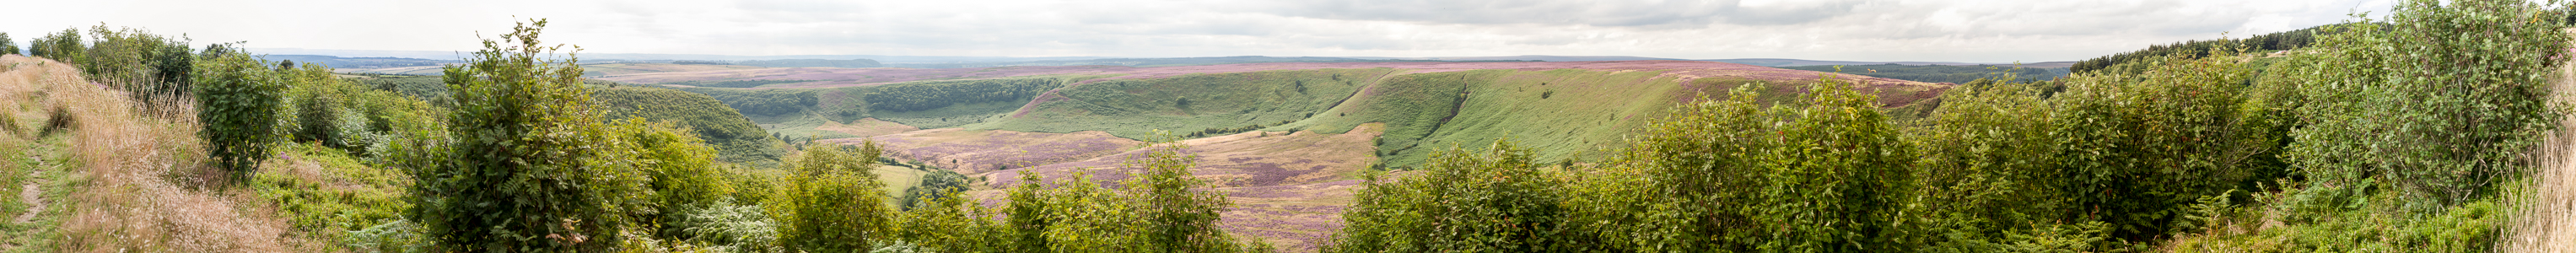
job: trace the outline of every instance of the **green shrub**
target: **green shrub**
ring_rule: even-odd
[[[788,158],[796,173],[791,177],[783,207],[785,215],[778,219],[781,223],[781,243],[791,249],[812,252],[845,252],[874,249],[894,226],[883,187],[872,170],[883,151],[871,141],[855,148],[828,143],[823,146],[808,146],[801,152]]]
[[[678,238],[689,227],[676,225],[674,221],[685,219],[686,212],[717,207],[734,190],[725,181],[714,160],[714,150],[690,132],[667,123],[649,123],[639,119],[628,119],[616,125],[619,134],[639,150],[634,159],[651,179],[647,184],[651,192],[651,204],[640,217],[642,224],[662,224],[658,234],[666,238]]]
[[[2055,138],[2057,153],[2048,160],[2057,166],[2029,181],[2058,192],[2042,197],[2048,204],[2052,213],[2044,219],[2070,221],[2101,221],[2111,225],[2112,237],[2141,243],[2169,233],[2173,224],[2196,199],[2237,189],[2250,190],[2251,184],[2282,176],[2287,169],[2277,162],[2283,116],[2271,104],[2249,103],[2247,97],[2251,73],[2240,59],[2219,58],[2187,59],[2176,57],[2134,73],[2109,71],[2077,75],[2062,80],[2063,90],[2051,96],[2050,138]]]
[[[199,84],[195,88],[198,117],[202,128],[199,135],[207,141],[209,155],[217,168],[230,172],[235,180],[246,180],[259,162],[272,156],[267,150],[280,134],[281,92],[287,87],[283,79],[268,69],[265,64],[241,54],[225,53],[209,55],[194,68]]]
[[[1623,157],[1624,166],[1637,166],[1652,183],[1640,198],[1657,198],[1647,212],[1627,214],[1640,224],[1656,224],[1654,228],[1640,228],[1645,235],[1617,235],[1640,244],[1633,248],[1687,251],[1785,251],[1790,252],[1895,250],[1889,243],[1892,224],[1911,180],[1908,170],[1911,148],[1896,139],[1896,133],[1876,109],[1875,96],[1858,90],[1853,83],[1826,76],[1808,88],[1800,104],[1763,107],[1754,102],[1761,85],[1739,86],[1724,100],[1703,99],[1676,112],[1674,120],[1649,126],[1650,135],[1636,141]]]
[[[936,194],[922,196],[897,217],[900,224],[893,237],[905,242],[917,243],[918,247],[941,252],[1008,252],[1008,232],[1001,222],[990,218],[993,214],[990,210],[959,194]],[[935,192],[955,192],[964,190],[963,185],[950,185],[954,188],[933,188]],[[929,183],[921,187],[932,187]]]
[[[1236,252],[1262,250],[1266,245],[1238,243],[1235,237],[1216,227],[1220,212],[1230,205],[1222,193],[1205,190],[1213,184],[1193,177],[1189,170],[1198,158],[1166,133],[1157,133],[1161,138],[1153,139],[1149,152],[1121,164],[1133,178],[1117,183],[1124,188],[1106,187],[1090,178],[1088,171],[1077,171],[1069,178],[1048,182],[1024,171],[1022,184],[1009,190],[1009,204],[1002,210],[1007,218],[1001,225],[1005,231],[983,234],[991,243],[975,244],[1011,252]]]
[[[2548,20],[2563,14],[2564,8],[2548,8],[2524,1],[2473,0],[2444,2],[2421,0],[2400,3],[2388,24],[2363,23],[2348,25],[2350,32],[2323,37],[2311,55],[2286,63],[2288,83],[2307,103],[2297,111],[2308,126],[2291,132],[2300,141],[2289,147],[2290,157],[2309,178],[2346,184],[2372,178],[2399,188],[2406,199],[2442,206],[2469,202],[2488,193],[2494,183],[2525,171],[2530,164],[2523,155],[2554,127],[2561,114],[2549,104],[2547,80],[2566,57],[2569,37],[2561,30],[2565,25]]]
[[[10,37],[4,32],[0,32],[0,55],[17,54],[24,54],[23,52],[14,39]]]
[[[779,225],[755,205],[741,205],[721,204],[702,209],[684,210],[683,217],[669,224],[675,227],[682,227],[680,238],[715,245],[736,252],[777,252]]]
[[[446,67],[444,76],[457,105],[448,117],[446,137],[418,138],[401,152],[399,166],[412,171],[417,181],[413,190],[416,205],[412,213],[439,251],[597,252],[612,249],[623,237],[617,234],[630,224],[631,207],[645,206],[646,189],[630,147],[605,123],[579,79],[581,71],[575,56],[550,54],[561,46],[541,46],[537,38],[547,21],[535,20],[500,36],[500,41],[485,40],[485,48],[469,56],[469,64]]]
[[[296,126],[293,136],[296,141],[307,142],[317,142],[323,145],[337,148],[348,149],[352,147],[346,143],[343,135],[341,117],[347,110],[346,90],[340,88],[344,85],[325,68],[318,65],[309,64],[297,69],[282,70],[281,74],[290,81],[293,95],[292,104],[296,106],[295,115]]]
[[[1328,252],[1561,252],[1578,251],[1578,245],[1593,243],[1567,231],[1569,218],[1564,185],[1543,173],[1529,151],[1499,140],[1485,150],[1475,151],[1452,149],[1433,154],[1418,174],[1389,181],[1374,174],[1363,176],[1367,181],[1355,197],[1356,203],[1342,214],[1345,226],[1334,240]]]

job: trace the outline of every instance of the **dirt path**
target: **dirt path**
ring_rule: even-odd
[[[28,208],[22,213],[13,218],[9,224],[14,225],[32,225],[35,220],[45,209],[45,203],[42,198],[42,189],[39,177],[42,170],[49,167],[43,164],[42,156],[31,156],[27,158],[36,162],[28,171],[27,180],[20,185],[19,200],[23,203],[29,203]],[[12,238],[8,235],[0,235],[0,252],[23,252],[26,245],[21,245],[23,238]]]
[[[21,203],[28,203],[30,206],[22,213],[12,221],[17,224],[26,224],[34,221],[35,217],[45,209],[45,203],[41,197],[42,193],[39,180],[32,180],[39,178],[39,170],[30,170],[27,178],[31,180],[24,180],[21,186],[21,191],[19,192]],[[32,156],[31,159],[36,159],[40,162],[36,168],[46,168],[41,163],[41,159]]]

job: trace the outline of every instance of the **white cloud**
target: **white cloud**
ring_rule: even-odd
[[[515,17],[552,19],[547,41],[582,45],[590,52],[763,55],[828,54],[1177,57],[1250,55],[1324,56],[1622,55],[1679,58],[1799,58],[1836,60],[2035,61],[2073,60],[2181,40],[2214,38],[2223,32],[2239,37],[2337,22],[2353,11],[2386,12],[2386,0],[2264,1],[2220,0],[1994,1],[1874,0],[1651,0],[1627,1],[1457,0],[1170,1],[1158,0],[981,2],[941,1],[702,0],[698,1],[333,1],[311,0],[232,2],[208,1],[93,0],[14,3],[10,15],[0,15],[0,30],[22,40],[67,27],[99,24],[150,28],[159,33],[185,33],[200,42],[249,41],[253,47],[396,50],[469,50],[480,45],[474,35],[504,33]]]

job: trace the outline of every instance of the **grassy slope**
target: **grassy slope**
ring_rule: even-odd
[[[1153,135],[1153,131],[1190,132],[1213,128],[1227,128],[1251,125],[1271,126],[1303,119],[1326,110],[1375,79],[1401,71],[1394,69],[1328,69],[1201,74],[1152,79],[1123,79],[1105,80],[1063,88],[1041,96],[1012,116],[984,124],[965,126],[970,129],[996,129],[1020,131],[1061,133],[1090,130],[1103,130],[1120,137],[1139,139]]]
[[[911,112],[864,112],[857,115],[920,128],[964,127],[968,129],[1055,133],[1101,130],[1122,138],[1145,139],[1159,129],[1177,135],[1205,132],[1217,136],[1254,129],[1269,131],[1317,130],[1326,133],[1342,133],[1362,123],[1388,123],[1383,140],[1375,143],[1384,161],[1393,166],[1410,166],[1437,148],[1512,139],[1535,148],[1544,161],[1600,159],[1634,128],[1661,117],[1670,106],[1701,94],[1755,81],[1726,78],[1679,79],[1658,71],[1584,70],[1481,70],[1423,73],[1403,69],[1371,68],[1262,71],[1194,74],[1163,78],[1096,80],[1051,91],[1027,103],[1005,102],[971,103]],[[867,107],[866,94],[879,85],[815,90],[820,103],[796,113],[750,117],[773,133],[818,139],[867,137],[843,131],[822,130],[844,125],[837,112]],[[1804,82],[1771,82],[1773,97],[1786,97]],[[1058,78],[1070,82],[1099,76],[1040,76],[1023,78]],[[1932,87],[1917,87],[1889,93],[1921,93]],[[943,80],[900,84],[905,85],[942,85]],[[1925,106],[1908,106],[1896,110],[1915,111]]]
[[[1516,70],[1480,70],[1395,76],[1326,114],[1281,128],[1309,128],[1336,134],[1362,123],[1381,122],[1389,124],[1377,145],[1385,165],[1408,166],[1417,163],[1433,150],[1455,146],[1472,146],[1508,138],[1539,151],[1541,161],[1596,157],[1645,121],[1657,119],[1674,103],[1693,96],[1700,88],[1721,82],[1715,80],[1697,81],[1687,86],[1672,78],[1657,78],[1658,72],[1646,71],[1623,72],[1571,70],[1520,71]]]
[[[592,96],[604,106],[616,111],[613,118],[641,117],[648,120],[674,122],[695,130],[696,134],[720,151],[719,160],[762,167],[774,166],[775,162],[786,153],[776,140],[735,110],[708,96],[700,94],[668,89],[639,87],[620,87],[600,91]]]
[[[1156,129],[1178,132],[1256,125],[1266,131],[1316,130],[1325,133],[1342,133],[1364,122],[1389,124],[1376,146],[1387,165],[1402,166],[1417,163],[1432,150],[1453,145],[1475,145],[1508,138],[1540,150],[1541,160],[1599,159],[1631,130],[1660,117],[1672,105],[1704,92],[1748,82],[1734,79],[1696,79],[1687,83],[1656,71],[1542,70],[1481,70],[1408,74],[1396,69],[1331,69],[1201,74],[1159,79],[1111,80],[1065,88],[1022,109],[1022,114],[967,128],[1044,132],[1101,130],[1126,138],[1146,138]],[[1302,84],[1306,92],[1295,92]]]

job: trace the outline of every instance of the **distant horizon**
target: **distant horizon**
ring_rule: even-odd
[[[479,39],[507,32],[514,23],[546,18],[546,43],[576,45],[594,52],[755,56],[832,55],[1111,57],[1156,58],[1253,55],[1351,57],[1436,57],[1542,55],[1584,56],[1601,55],[1685,59],[1779,58],[1884,62],[1891,61],[2002,62],[2075,60],[2135,50],[2152,45],[2280,32],[2359,19],[2355,13],[2386,14],[2394,4],[2389,0],[2252,1],[2215,0],[1991,1],[1880,0],[1516,1],[1354,1],[1350,0],[1191,2],[1119,0],[1085,1],[809,1],[787,0],[668,1],[502,1],[498,0],[396,1],[277,0],[245,3],[161,0],[96,0],[12,2],[11,8],[32,11],[0,15],[0,30],[22,41],[56,31],[100,25],[146,29],[159,34],[184,34],[198,43],[241,42],[253,48],[460,51],[480,47]]]
[[[877,58],[930,58],[987,59],[975,61],[935,61],[940,62],[991,62],[1135,58],[1142,59],[1242,57],[1279,57],[1284,58],[1305,57],[1367,59],[1435,60],[1454,59],[1461,61],[1474,61],[1468,58],[1560,57],[1569,58],[1637,58],[1615,60],[1675,60],[1698,61],[1749,60],[1791,60],[1829,62],[1903,63],[1940,63],[2008,65],[2016,62],[1938,61],[1911,60],[1907,61],[1885,61],[1767,57],[1745,58],[1706,58],[1702,59],[1617,55],[1552,55],[1534,54],[1512,55],[1412,57],[1296,55],[1229,55],[1162,57],[1114,56],[993,56],[826,54],[778,55],[682,54],[580,52],[584,59],[617,60],[700,60],[723,61],[799,59],[815,59],[838,60],[867,59],[887,63],[934,63],[934,61],[892,61]],[[471,51],[394,50],[338,49],[282,48],[245,48],[256,53],[275,55],[319,55],[352,58],[363,57],[382,57],[436,60],[455,60],[460,58],[425,56],[437,54],[452,54],[460,56]],[[2080,61],[2085,59],[2046,61],[2019,61],[2024,64]],[[649,58],[655,56],[697,56],[688,58]],[[353,54],[345,52],[374,52]]]

